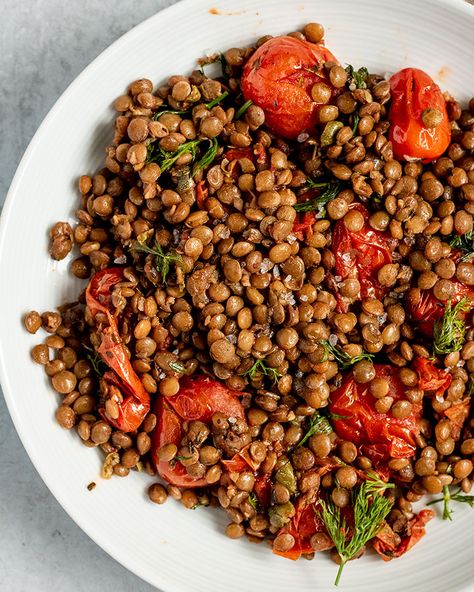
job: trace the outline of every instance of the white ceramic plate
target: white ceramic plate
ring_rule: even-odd
[[[33,139],[17,171],[2,216],[0,246],[0,372],[7,403],[21,439],[39,473],[66,511],[103,549],[135,573],[166,592],[240,592],[244,590],[313,592],[331,590],[336,568],[324,554],[310,562],[302,560],[294,563],[271,554],[267,546],[228,540],[222,533],[226,520],[223,512],[201,509],[191,513],[172,501],[159,507],[146,500],[147,477],[138,474],[123,480],[99,481],[99,455],[81,446],[76,435],[60,429],[53,418],[57,402],[41,368],[32,364],[28,351],[41,338],[28,335],[21,327],[20,319],[28,309],[48,310],[77,295],[80,286],[67,275],[68,262],[53,263],[47,254],[49,227],[56,221],[70,218],[77,204],[77,176],[100,166],[104,148],[111,137],[112,102],[135,78],[146,77],[158,82],[172,74],[191,71],[198,56],[224,48],[246,44],[267,33],[277,34],[294,30],[310,20],[325,23],[328,46],[341,61],[384,73],[409,65],[424,68],[457,97],[465,100],[474,94],[472,67],[474,60],[474,9],[460,0],[399,0],[395,2],[376,0],[239,0],[186,0],[145,21],[110,47],[77,78],[56,104]],[[344,592],[428,591],[432,592],[472,590],[474,567],[472,544],[474,512],[458,507],[452,523],[435,520],[429,524],[427,536],[408,555],[387,564],[370,555],[347,566],[342,581]],[[92,493],[85,488],[92,479],[99,483]]]

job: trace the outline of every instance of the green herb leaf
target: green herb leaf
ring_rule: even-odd
[[[152,120],[156,121],[157,120],[163,115],[168,114],[173,114],[182,115],[186,114],[190,111],[188,110],[177,110],[173,109],[170,107],[162,107],[162,108],[155,112],[153,116],[152,115]]]
[[[168,364],[170,368],[170,369],[176,372],[181,373],[185,371],[185,366],[181,363],[177,361],[172,361]]]
[[[207,109],[211,109],[215,106],[219,104],[229,95],[229,91],[224,91],[224,93],[223,93],[208,103],[205,104],[205,105]]]
[[[258,511],[258,500],[256,494],[253,492],[251,492],[248,497],[247,500],[256,512]]]
[[[317,183],[309,179],[308,178],[307,185],[310,189],[317,188],[325,188],[325,190],[317,197],[311,200],[298,203],[293,206],[296,212],[307,212],[322,209],[333,199],[337,196],[341,189],[342,185],[340,182],[331,182]]]
[[[162,172],[164,172],[171,168],[181,156],[187,153],[191,153],[193,161],[197,155],[197,148],[202,140],[193,140],[184,143],[179,146],[175,152],[169,152],[164,150],[155,143],[149,145],[148,151],[147,162],[158,162]]]
[[[355,111],[353,118],[353,122],[352,135],[355,136],[357,131],[358,123],[359,125],[360,118],[359,114],[356,112]]]
[[[182,265],[182,259],[180,255],[173,251],[165,253],[162,248],[157,242],[153,248],[150,248],[147,244],[136,241],[131,248],[132,251],[154,255],[156,259],[156,268],[161,273],[163,284],[166,285],[167,281],[167,277],[169,273],[171,265]]]
[[[367,474],[367,480],[353,493],[354,521],[354,527],[350,529],[340,510],[331,500],[320,500],[321,509],[319,513],[321,517],[341,559],[341,563],[334,584],[338,585],[345,564],[357,554],[367,542],[375,536],[382,526],[383,521],[392,508],[392,501],[383,495],[386,489],[393,488],[394,484],[383,482],[375,473]]]
[[[356,363],[364,359],[371,360],[375,357],[371,353],[363,352],[357,356],[352,357],[340,346],[336,345],[332,345],[329,341],[325,340],[320,342],[325,350],[323,361],[327,361],[331,354],[341,370],[347,370],[352,367]]]
[[[348,79],[349,85],[354,84],[356,88],[361,89],[367,88],[366,80],[369,74],[367,67],[362,67],[357,70],[356,71],[352,65],[349,65],[345,68],[348,75]]]
[[[242,376],[249,376],[251,380],[255,379],[258,373],[264,374],[262,376],[269,377],[275,384],[281,375],[276,369],[266,365],[264,360],[257,359],[251,367],[247,371],[242,374]]]
[[[461,250],[464,253],[460,261],[470,261],[474,256],[474,227],[471,231],[463,235],[454,235],[449,239],[449,244],[452,248]]]
[[[464,343],[465,335],[465,326],[464,321],[460,317],[460,313],[466,312],[471,309],[471,302],[468,298],[464,298],[452,308],[451,301],[447,303],[444,314],[442,319],[435,322],[434,327],[434,331],[433,350],[435,354],[447,354],[461,350]]]
[[[200,160],[194,165],[193,170],[193,175],[195,175],[198,171],[206,168],[213,162],[216,157],[219,148],[218,139],[215,138],[208,140],[210,144],[208,150],[204,154]]]
[[[241,106],[237,111],[234,119],[240,119],[248,109],[252,104],[253,106],[253,101],[250,99],[241,105]]]
[[[302,446],[310,437],[316,434],[329,434],[333,432],[333,429],[327,417],[323,416],[317,410],[309,420],[308,428],[302,439],[298,443],[295,448]]]
[[[468,504],[470,508],[474,508],[474,495],[467,495],[463,494],[461,489],[458,489],[455,493],[451,493],[449,486],[443,486],[443,497],[430,501],[427,505],[432,505],[443,501],[443,520],[452,520],[452,516],[453,510],[449,507],[451,501]]]
[[[100,356],[97,351],[90,347],[83,344],[83,348],[87,351],[86,356],[92,366],[93,370],[97,377],[101,377],[107,369],[107,367]]]

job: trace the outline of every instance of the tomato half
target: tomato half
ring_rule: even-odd
[[[452,375],[444,369],[440,369],[435,366],[432,361],[426,358],[418,357],[414,361],[412,367],[418,374],[418,388],[426,392],[432,392],[437,396],[442,396],[446,390],[450,385],[452,381]]]
[[[373,543],[373,547],[377,553],[381,556],[384,561],[389,561],[404,554],[414,546],[425,534],[425,526],[435,515],[434,511],[428,509],[424,509],[417,514],[407,523],[405,536],[400,537],[385,523],[383,527],[376,535]]]
[[[329,61],[338,62],[331,52],[323,46],[314,44],[291,37],[283,36],[270,39],[259,47],[245,64],[241,81],[242,92],[246,100],[250,100],[265,111],[265,123],[278,135],[289,138],[294,138],[304,131],[313,128],[317,120],[318,104],[312,99],[311,88],[317,82],[323,82],[335,93],[327,75],[322,67],[324,63]]]
[[[99,409],[102,418],[111,425],[125,432],[135,431],[141,424],[150,409],[150,398],[143,385],[133,368],[119,334],[117,321],[113,308],[111,296],[113,286],[124,279],[123,269],[116,267],[102,270],[93,276],[86,290],[86,302],[93,317],[100,313],[106,316],[101,329],[101,340],[97,352],[110,370],[105,372],[101,380],[106,389],[105,399],[112,401],[113,405]],[[112,417],[111,409],[115,410]]]
[[[195,378],[185,378],[180,381],[180,390],[174,397],[159,397],[156,404],[157,425],[154,432],[151,454],[158,473],[168,482],[179,487],[202,487],[207,485],[206,479],[192,477],[188,474],[184,466],[178,461],[161,461],[158,456],[158,449],[167,444],[173,444],[180,447],[184,432],[182,425],[184,421],[199,420],[205,423],[210,423],[213,415],[218,412],[222,413],[227,417],[245,419],[244,409],[239,399],[242,393],[229,389],[221,383],[203,376]]]
[[[395,157],[399,159],[421,159],[426,162],[433,160],[442,155],[449,145],[451,135],[445,100],[440,89],[427,73],[421,70],[413,68],[405,68],[391,77],[390,81],[392,100],[389,115],[390,124],[389,137],[391,141]],[[423,113],[429,109],[437,110],[440,120],[436,127],[427,127],[423,120]]]
[[[355,382],[352,371],[343,379],[342,385],[331,394],[329,409],[334,416],[342,418],[332,420],[334,430],[340,438],[351,441],[358,446],[363,454],[371,458],[376,466],[383,466],[386,460],[393,458],[405,458],[413,456],[416,446],[416,437],[420,432],[419,420],[421,416],[421,405],[412,404],[412,413],[404,419],[395,419],[391,413],[378,413],[375,408],[376,398],[370,393],[369,384],[360,384]],[[404,393],[406,388],[400,380],[398,368],[388,365],[374,365],[376,377],[383,377],[388,381],[389,387],[388,396],[393,397],[394,402],[405,400]]]
[[[377,278],[377,274],[380,268],[392,262],[392,253],[398,242],[388,233],[375,230],[371,228],[367,221],[369,215],[367,209],[361,204],[356,203],[351,205],[351,209],[359,210],[363,215],[366,221],[362,229],[358,232],[350,231],[342,219],[337,222],[334,229],[331,249],[335,259],[335,272],[339,279],[353,278],[358,280],[360,284],[360,293],[356,299],[373,298],[382,299],[390,289],[380,285]],[[339,295],[338,300],[338,307],[341,312],[347,312],[349,303]]]

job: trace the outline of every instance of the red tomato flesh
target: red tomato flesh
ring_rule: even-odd
[[[227,417],[245,419],[245,414],[243,406],[238,398],[242,393],[228,389],[221,383],[203,376],[195,378],[185,378],[180,381],[180,390],[174,397],[159,397],[156,404],[157,425],[154,434],[152,450],[152,457],[158,473],[168,482],[179,487],[202,487],[207,485],[206,479],[192,477],[188,475],[184,466],[178,461],[161,461],[158,456],[158,449],[167,444],[175,444],[179,449],[184,433],[182,425],[184,421],[199,420],[205,423],[209,423],[216,412],[222,413]]]
[[[317,82],[325,82],[334,95],[335,91],[331,85],[325,71],[319,68],[327,61],[338,62],[326,47],[289,37],[283,36],[270,39],[258,48],[245,64],[241,81],[242,91],[245,99],[250,100],[265,111],[265,124],[278,135],[288,138],[295,138],[303,131],[312,129],[317,121],[318,104],[312,99],[311,88]]]
[[[442,155],[449,145],[451,135],[445,100],[440,89],[427,73],[421,70],[413,68],[405,68],[391,77],[390,82],[392,97],[392,101],[389,113],[390,127],[389,134],[395,157],[399,159],[421,159],[426,162],[433,160]],[[435,127],[426,127],[421,116],[426,109],[436,109],[442,116],[441,122]]]
[[[376,398],[370,393],[369,384],[357,384],[351,371],[343,381],[340,387],[332,393],[329,408],[330,412],[336,417],[341,415],[342,419],[332,419],[334,430],[340,438],[350,441],[357,445],[363,454],[372,459],[376,465],[383,465],[389,458],[406,458],[414,455],[416,447],[416,437],[420,432],[419,420],[421,416],[421,405],[412,404],[412,413],[404,419],[395,419],[391,413],[378,413],[375,408]],[[404,393],[406,389],[399,377],[397,368],[389,365],[379,365],[374,365],[376,377],[383,377],[388,381],[389,387],[388,396],[393,397],[394,403],[405,399]]]

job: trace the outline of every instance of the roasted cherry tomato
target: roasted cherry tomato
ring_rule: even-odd
[[[313,235],[313,226],[316,221],[316,217],[315,213],[310,211],[311,212],[299,213],[297,214],[294,221],[292,231],[295,236],[301,241],[303,241]]]
[[[119,334],[116,315],[113,310],[111,295],[113,286],[124,279],[122,268],[109,268],[95,274],[89,284],[86,291],[86,302],[92,315],[97,319],[98,315],[102,315],[98,323],[101,328],[101,342],[97,350],[100,356],[110,370],[105,372],[101,380],[106,404],[104,408],[99,409],[101,416],[111,425],[125,432],[135,431],[140,425],[150,409],[150,398],[141,381],[133,369]]]
[[[390,124],[389,137],[391,141],[395,157],[399,159],[420,159],[426,162],[436,159],[443,154],[449,145],[451,135],[445,100],[440,89],[432,79],[422,70],[411,68],[405,68],[391,77],[390,81],[392,100],[389,115]]]
[[[375,551],[381,556],[384,561],[389,561],[404,554],[414,546],[425,534],[425,526],[435,515],[434,511],[428,509],[424,509],[414,516],[408,523],[405,530],[407,534],[401,537],[393,531],[386,522],[375,538],[373,544]]]
[[[436,367],[432,361],[426,358],[419,357],[414,360],[412,367],[418,374],[418,388],[426,392],[432,392],[437,396],[442,396],[449,387],[452,381],[452,375],[444,369],[442,370]]]
[[[185,378],[180,381],[180,390],[174,397],[159,397],[156,404],[157,425],[155,429],[152,450],[152,457],[158,473],[168,482],[179,487],[200,487],[208,485],[205,479],[192,477],[188,474],[184,466],[178,461],[161,461],[158,456],[158,449],[167,444],[173,444],[180,447],[184,432],[182,425],[184,421],[199,420],[205,423],[210,423],[213,415],[218,412],[222,413],[229,417],[245,419],[244,409],[238,397],[243,394],[229,389],[221,383],[203,376],[195,378]]]
[[[334,95],[335,91],[322,67],[327,61],[338,62],[325,46],[315,44],[284,36],[272,38],[258,48],[245,64],[241,81],[242,92],[246,100],[251,100],[265,111],[265,123],[278,135],[289,138],[295,138],[303,131],[312,129],[317,121],[318,104],[311,97],[311,89],[316,82],[324,82]]]
[[[423,290],[413,289],[407,292],[406,301],[407,307],[414,321],[418,323],[419,329],[428,336],[432,337],[434,328],[435,321],[439,320],[443,317],[447,301],[442,301],[435,297],[432,290]],[[464,298],[469,298],[474,306],[474,287],[465,285],[453,277],[450,281],[453,286],[453,294],[450,299],[452,307]],[[456,262],[459,255],[455,253],[451,258]]]
[[[368,217],[368,212],[363,204],[352,204],[351,209],[361,211],[366,221],[362,229],[358,232],[350,231],[342,219],[337,222],[334,229],[331,249],[335,259],[335,273],[339,281],[350,278],[359,280],[360,286],[360,294],[354,299],[358,300],[366,298],[383,298],[389,289],[383,286],[378,282],[377,275],[381,267],[392,262],[392,253],[397,243],[389,233],[375,230],[371,228],[367,221]],[[341,312],[347,312],[349,304],[348,300],[338,295],[338,307]]]
[[[335,418],[332,422],[337,435],[341,438],[352,442],[358,446],[362,454],[368,456],[377,467],[383,466],[389,458],[406,458],[414,455],[416,447],[416,438],[420,430],[419,420],[421,416],[421,405],[413,404],[412,411],[409,416],[403,419],[397,419],[390,413],[378,413],[375,408],[376,399],[370,392],[369,387],[370,383],[362,384],[357,383],[351,371],[343,380],[342,385],[331,394],[329,409]],[[374,365],[376,377],[386,379],[389,386],[388,396],[392,397],[394,402],[406,399],[404,395],[406,388],[400,380],[398,368],[388,365]]]

